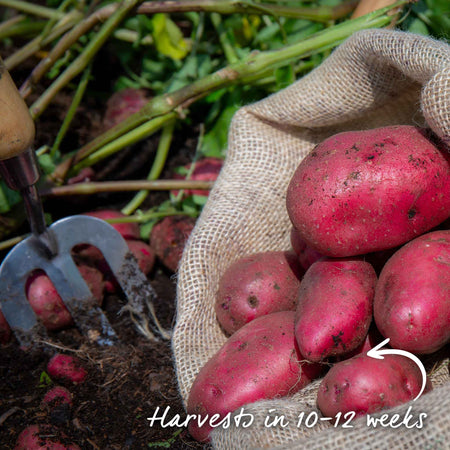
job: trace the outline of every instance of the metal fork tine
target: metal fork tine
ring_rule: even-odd
[[[16,245],[13,250],[5,258],[0,268],[0,303],[2,312],[7,322],[14,332],[21,346],[26,347],[35,346],[37,341],[47,339],[47,332],[43,325],[37,320],[36,316],[27,299],[25,289],[27,278],[32,271],[36,269],[36,257],[38,257],[35,246],[31,244],[32,236]]]
[[[0,303],[3,314],[19,340],[20,344],[27,347],[47,337],[46,331],[37,319],[26,297],[25,287],[29,274],[38,268],[44,270],[54,285],[80,331],[90,339],[101,345],[112,345],[117,342],[117,336],[101,309],[97,306],[96,302],[72,258],[71,250],[77,245],[84,243],[93,245],[100,250],[124,292],[128,301],[124,309],[128,310],[143,323],[143,328],[148,328],[147,315],[154,312],[146,310],[157,296],[146,277],[140,270],[137,262],[131,253],[126,242],[114,228],[102,220],[88,216],[73,216],[56,221],[48,230],[58,251],[52,256],[45,252],[36,237],[31,236],[14,247],[4,260],[0,268]],[[156,323],[159,333],[164,333]]]

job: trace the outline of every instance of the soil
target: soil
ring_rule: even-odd
[[[117,314],[127,300],[121,295],[107,294],[104,301],[104,309],[121,342],[112,348],[102,348],[90,343],[74,328],[52,333],[45,350],[23,351],[15,339],[0,347],[0,449],[14,449],[20,431],[32,424],[50,424],[51,428],[45,430],[45,434],[63,442],[73,442],[83,449],[139,449],[158,448],[191,449],[207,447],[193,440],[186,429],[155,424],[151,427],[147,418],[153,415],[157,408],[161,411],[170,406],[169,417],[179,414],[184,417],[185,413],[178,389],[170,344],[168,340],[151,341],[138,332],[128,313]],[[100,180],[145,178],[156,150],[158,135],[124,150],[95,169]],[[109,86],[102,86],[103,95],[88,96],[81,107],[63,144],[67,150],[75,149],[99,133]],[[71,198],[45,199],[45,210],[55,220],[61,217],[99,208],[121,208],[133,195],[116,193]],[[158,263],[148,278],[159,297],[154,306],[162,326],[167,329],[173,328],[176,307],[175,302],[176,280],[175,275]],[[74,354],[81,360],[88,373],[86,381],[76,385],[67,382],[49,379],[46,374],[48,360],[55,353]],[[37,123],[36,147],[53,142],[72,98],[62,91],[49,110],[40,117]],[[173,168],[191,161],[195,152],[198,129],[194,126],[177,130],[163,178],[171,177]],[[42,406],[43,395],[54,385],[63,385],[73,394],[73,405],[69,407],[59,405],[52,408]],[[168,198],[168,193],[153,193],[146,201],[144,208],[155,205]],[[25,67],[11,74],[18,85],[29,71]],[[27,222],[17,232],[27,232]],[[25,66],[31,66],[37,62],[31,59]],[[46,87],[39,86],[35,96]],[[90,89],[98,89],[94,82]]]

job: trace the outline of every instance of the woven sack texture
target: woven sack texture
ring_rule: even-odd
[[[227,267],[237,259],[252,252],[289,249],[290,224],[285,205],[285,194],[291,176],[302,159],[317,143],[338,132],[404,124],[429,127],[450,145],[450,48],[448,44],[418,35],[394,30],[365,30],[354,34],[337,48],[319,67],[287,88],[257,103],[243,107],[235,114],[229,132],[229,145],[224,166],[185,249],[178,273],[177,292],[177,316],[172,343],[180,393],[185,403],[195,377],[203,365],[223,345],[227,338],[219,326],[214,313],[214,301],[219,279]],[[371,429],[361,419],[353,429],[342,429],[322,420],[312,427],[297,426],[296,418],[300,412],[316,411],[317,380],[292,397],[257,402],[244,408],[256,417],[251,428],[215,429],[211,435],[213,446],[218,449],[271,448],[277,447],[318,449],[357,448],[446,448],[450,439],[450,380],[447,354],[443,356],[438,369],[431,371],[434,390],[415,401],[412,406],[416,419],[420,411],[429,414],[423,428]],[[268,427],[263,424],[271,409],[291,420],[288,427]],[[410,404],[394,409],[404,415]]]

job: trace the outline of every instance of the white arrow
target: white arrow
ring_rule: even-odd
[[[380,350],[381,346],[382,347],[390,341],[390,338],[388,338],[367,352],[367,356],[377,359],[384,359],[384,355],[392,354],[393,355],[401,355],[409,358],[413,360],[418,366],[421,372],[422,376],[422,385],[421,389],[419,393],[413,401],[417,400],[420,397],[424,390],[426,385],[426,377],[427,379],[425,368],[424,366],[418,357],[411,353],[403,350],[397,349],[386,349]]]

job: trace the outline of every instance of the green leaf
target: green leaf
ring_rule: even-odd
[[[150,237],[151,232],[154,226],[159,220],[160,219],[155,219],[145,223],[140,226],[140,235],[141,239],[147,241]]]
[[[208,199],[208,197],[203,195],[194,195],[196,194],[192,195],[192,199],[194,203],[195,204],[200,207],[202,208],[206,203]]]
[[[217,157],[223,157],[227,146],[228,136],[228,132],[232,117],[242,104],[243,102],[243,95],[242,88],[237,88],[230,91],[220,99],[222,101],[214,103],[208,116],[206,122],[210,123],[215,120],[214,124],[205,134],[202,141],[201,152],[204,156]]]
[[[10,211],[13,206],[21,202],[21,198],[20,194],[16,191],[9,189],[4,181],[5,180],[0,180],[0,213],[3,214]]]
[[[49,375],[44,371],[42,371],[40,375],[38,387],[43,388],[47,387],[52,385],[53,383]]]
[[[196,203],[194,201],[192,196],[191,196],[184,198],[181,204],[181,210],[185,213],[191,215],[198,215],[200,209]]]
[[[276,87],[280,90],[288,86],[294,82],[295,80],[295,73],[292,65],[288,65],[288,66],[281,67],[276,69],[275,71]]]
[[[152,19],[153,25],[153,36],[157,50],[163,54],[175,60],[183,59],[187,55],[189,50],[185,40],[184,41],[182,33],[178,26],[165,14],[159,13],[154,15]]]
[[[56,165],[51,156],[47,153],[46,153],[39,156],[38,159],[39,164],[44,174],[52,174],[56,167]]]
[[[429,35],[429,31],[427,27],[424,22],[417,18],[414,18],[408,25],[407,30],[410,32],[427,36]]]

